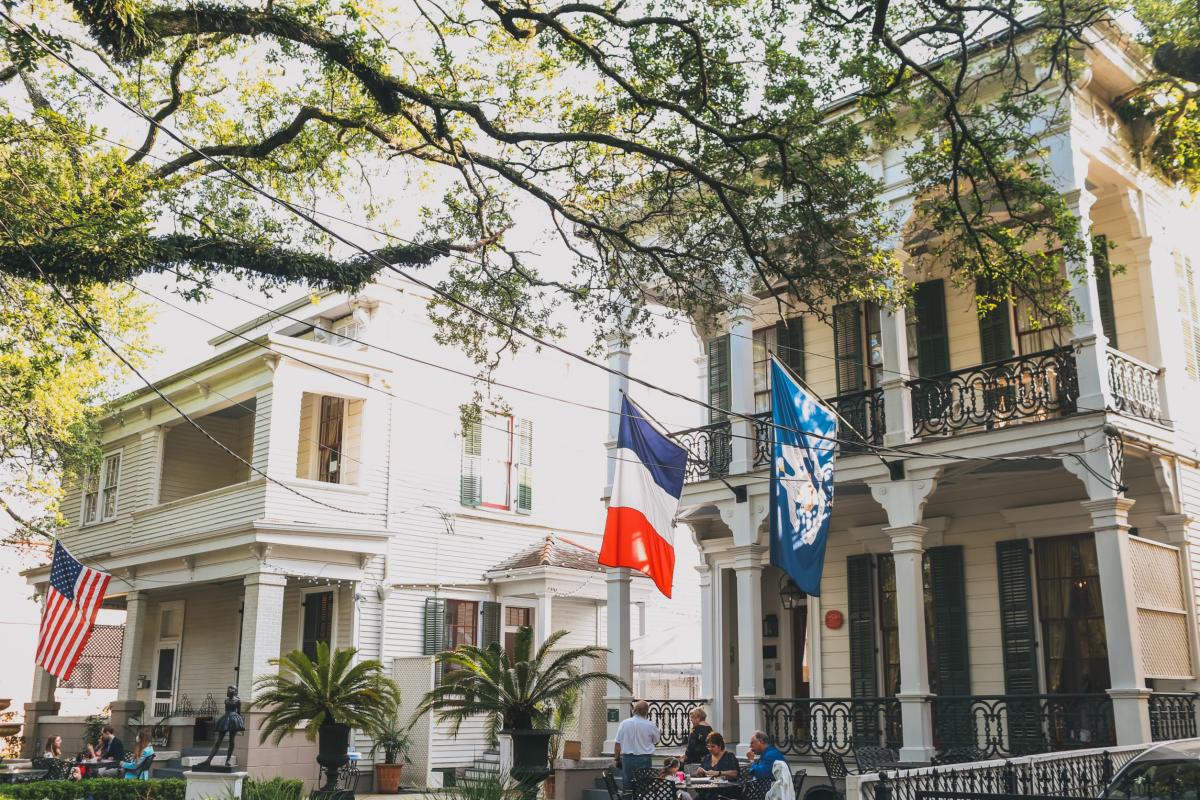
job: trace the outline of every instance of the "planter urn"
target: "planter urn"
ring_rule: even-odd
[[[536,794],[537,786],[551,774],[549,759],[549,749],[551,738],[560,732],[552,729],[507,729],[500,731],[501,736],[508,739],[511,749],[511,765],[509,769],[511,775],[525,790],[528,795]],[[504,753],[502,747],[502,770],[506,767]]]
[[[398,792],[403,767],[403,763],[379,763],[375,765],[376,791],[383,793],[394,793]]]
[[[327,782],[319,789],[319,794],[330,795],[340,792],[336,785],[339,770],[349,761],[348,750],[350,730],[349,726],[341,723],[327,723],[320,726],[318,733],[318,752],[317,761],[325,773]]]

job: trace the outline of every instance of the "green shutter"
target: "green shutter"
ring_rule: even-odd
[[[841,303],[834,307],[833,314],[834,341],[837,395],[860,391],[865,388],[862,345],[861,314],[861,306],[858,302]]]
[[[779,320],[776,324],[776,345],[779,359],[802,379],[806,378],[805,373],[803,317],[793,317],[787,319]]]
[[[482,442],[482,420],[464,420],[462,434],[462,454],[460,476],[460,503],[469,506],[478,506],[482,501],[482,466],[481,462]]]
[[[848,556],[847,561],[848,604],[848,621],[851,691],[852,697],[876,697],[878,693],[877,673],[876,628],[874,597],[874,583],[872,579],[872,556],[865,554]]]
[[[518,481],[516,511],[521,514],[528,514],[532,512],[532,484],[533,428],[531,420],[520,419],[517,424],[517,473]]]
[[[996,544],[1002,652],[1006,695],[1035,695],[1040,691],[1034,608],[1032,593],[1028,540],[1000,541]],[[1027,701],[1010,698],[1008,704],[1010,750],[1013,755],[1044,752],[1044,736],[1041,724],[1040,701],[1034,698]]]
[[[423,647],[423,655],[435,655],[443,651],[445,646],[445,622],[446,604],[444,598],[428,597],[425,599],[424,616]]]
[[[1100,313],[1103,331],[1110,347],[1117,348],[1117,343],[1114,302],[1112,290],[1108,247],[1106,236],[1098,235],[1093,238],[1093,259]]]
[[[708,404],[718,410],[709,409],[710,422],[716,422],[726,418],[731,405],[730,344],[728,335],[710,339],[707,343],[708,367]]]
[[[933,671],[937,695],[944,697],[962,698],[970,695],[970,671],[963,549],[960,545],[930,548],[926,553],[929,567],[932,619],[925,622],[933,627],[934,657]],[[974,743],[970,700],[943,700],[937,703],[936,723],[938,740],[942,746],[967,746]]]
[[[487,647],[494,643],[499,644],[501,640],[501,603],[492,601],[485,601],[481,604],[482,628],[482,646]]]
[[[947,327],[945,298],[943,281],[940,279],[916,284],[914,298],[916,321],[918,372],[920,377],[939,375],[950,371],[949,342]]]
[[[979,318],[979,329],[981,348],[981,363],[985,364],[1010,359],[1013,355],[1011,332],[1011,311],[1009,303],[1005,300]],[[981,279],[976,284],[976,296],[984,296],[990,294],[986,282]]]

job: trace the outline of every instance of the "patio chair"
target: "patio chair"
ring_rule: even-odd
[[[844,780],[850,773],[842,754],[827,751],[821,753],[821,759],[828,779],[828,783],[815,786],[809,790],[804,800],[827,800],[844,797]],[[838,781],[842,782],[840,789],[838,785]]]
[[[151,777],[152,765],[155,758],[155,753],[150,753],[141,759],[137,765],[134,774],[137,779],[143,780],[147,780]]]
[[[652,767],[640,768],[634,770],[633,786],[627,788],[636,792],[639,787],[647,783],[659,778],[659,769]]]
[[[948,748],[935,756],[932,763],[938,766],[943,765],[974,762],[986,760],[984,753],[978,747],[970,745]]]
[[[609,796],[609,800],[622,800],[622,792],[618,785],[611,769],[602,770],[602,777],[605,788]]]
[[[633,793],[634,800],[676,800],[677,785],[674,780],[654,777],[644,781],[636,778]]]
[[[890,748],[872,745],[868,745],[855,748],[854,755],[859,774],[878,772],[881,767],[893,764],[897,761],[897,753]]]
[[[70,762],[60,759],[54,758],[42,757],[31,758],[31,767],[36,770],[46,770],[45,780],[68,780],[73,766]]]
[[[793,785],[795,797],[799,799],[803,797],[802,793],[802,789],[807,777],[807,769],[798,769],[793,774]]]

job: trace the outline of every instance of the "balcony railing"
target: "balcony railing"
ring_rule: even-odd
[[[901,744],[901,715],[899,699],[890,698],[802,698],[776,699],[760,701],[764,730],[779,749],[786,754],[799,756],[818,755],[823,752],[850,754],[855,748],[869,745],[899,748]]]
[[[1197,736],[1197,720],[1196,715],[1197,693],[1166,693],[1154,692],[1149,699],[1149,710],[1151,737],[1152,741],[1163,741],[1184,738],[1193,738]]]
[[[660,733],[658,746],[664,748],[685,746],[691,729],[690,712],[694,709],[708,705],[709,701],[702,699],[691,699],[689,700],[648,700],[649,708],[648,719],[655,724]]]
[[[1046,419],[1075,413],[1079,392],[1075,358],[1071,348],[1064,347],[907,382],[912,394],[913,431],[916,436],[944,435],[974,428],[992,429],[1022,422]]]
[[[1158,421],[1162,419],[1162,412],[1159,388],[1159,369],[1131,357],[1119,351],[1109,348],[1106,355],[1108,378],[1114,405],[1118,411],[1147,419]]]
[[[971,751],[983,758],[1006,757],[1116,744],[1111,697],[1102,694],[1090,694],[962,696],[940,696],[932,698],[935,738],[939,752]]]
[[[732,458],[732,437],[731,424],[727,419],[706,425],[678,432],[670,435],[689,453],[685,475],[685,483],[692,483],[727,475]]]
[[[871,446],[882,445],[885,429],[885,415],[882,389],[872,389],[828,398],[824,402],[833,407],[844,421],[839,423],[840,455],[867,452]],[[771,413],[767,412],[756,415],[755,434],[755,466],[765,466],[770,464],[772,456],[771,446],[772,442]]]

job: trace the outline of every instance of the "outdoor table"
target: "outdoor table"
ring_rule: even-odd
[[[75,766],[80,770],[80,775],[81,779],[92,777],[98,777],[101,769],[113,768],[117,766],[118,762],[112,759],[103,760],[97,759],[83,759],[75,762]]]
[[[0,770],[0,783],[19,783],[35,781],[46,776],[49,771],[42,769],[33,769],[24,768],[20,769],[10,769]]]

